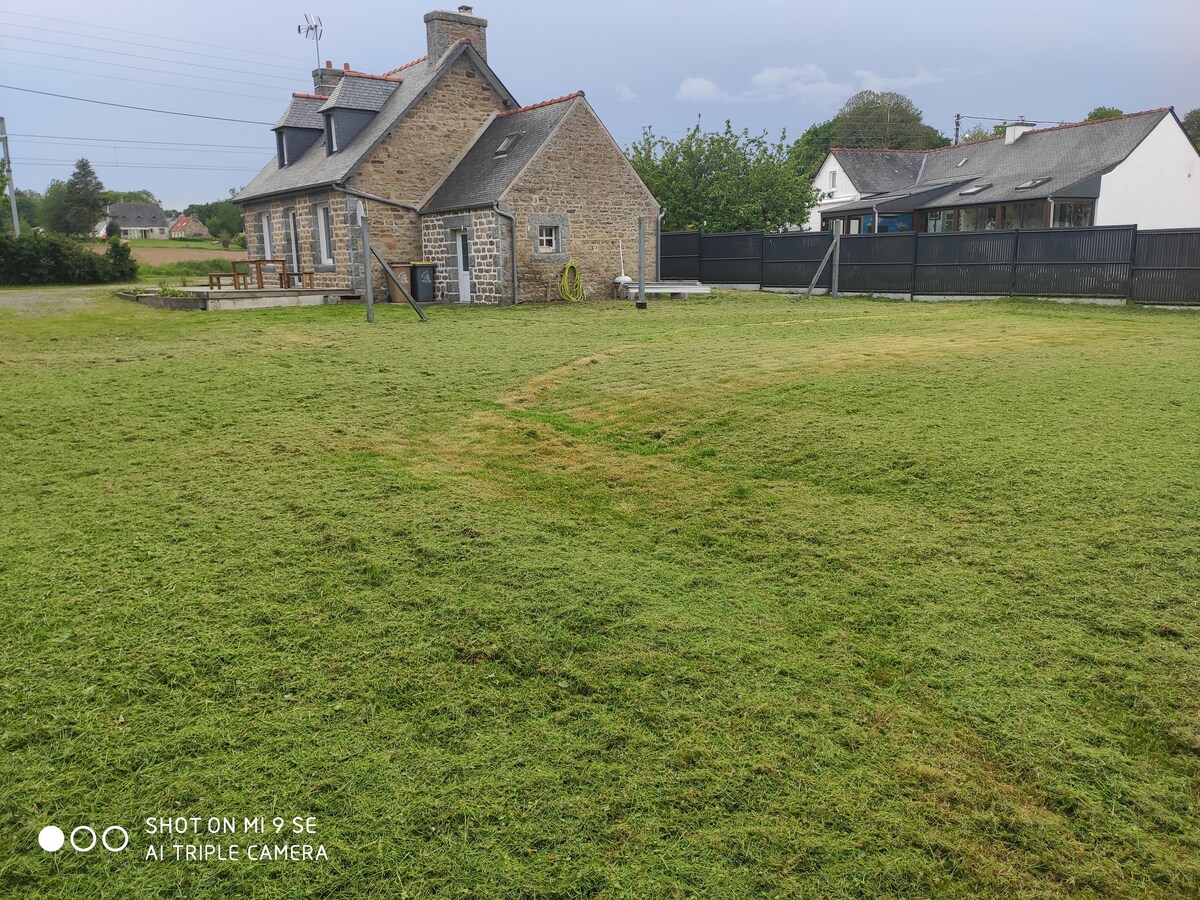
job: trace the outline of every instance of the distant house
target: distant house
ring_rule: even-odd
[[[102,235],[109,221],[114,220],[120,225],[122,239],[127,240],[135,239],[168,238],[168,221],[160,205],[144,203],[117,203],[107,206],[106,220],[96,227]]]
[[[913,230],[927,232],[1133,224],[1145,229],[1200,227],[1200,156],[1171,109],[1160,109],[1113,118],[1043,129],[1025,121],[1008,125],[1002,137],[926,151],[910,151],[836,148],[831,150],[813,182],[822,199],[811,214],[810,229],[838,229],[848,234]]]
[[[197,217],[188,215],[181,215],[169,226],[168,234],[171,239],[185,238],[207,238],[211,237],[209,230]]]
[[[437,262],[436,298],[445,302],[507,304],[519,299],[542,299],[555,289],[567,264],[575,261],[589,296],[610,296],[613,278],[621,272],[621,249],[636,255],[639,218],[647,222],[647,258],[655,259],[655,227],[660,208],[581,92],[522,108],[487,63],[486,22],[465,5],[456,12],[434,11],[424,17],[427,55],[379,76],[326,66],[315,71],[313,92],[296,93],[275,127],[277,155],[233,201],[243,207],[249,258],[282,260],[291,271],[314,271],[316,286],[361,292],[366,267],[355,216],[360,203],[370,222],[372,244],[390,261],[424,260]]]

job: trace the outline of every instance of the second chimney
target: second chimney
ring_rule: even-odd
[[[487,20],[473,15],[473,8],[469,6],[459,6],[458,12],[434,11],[426,14],[424,18],[427,28],[427,42],[429,63],[436,63],[452,45],[461,39],[468,39],[479,54],[487,60],[486,36]]]
[[[1010,145],[1014,143],[1023,135],[1027,132],[1037,128],[1037,124],[1024,121],[1024,117],[1020,117],[1019,122],[1006,124],[1005,133],[1005,144]]]

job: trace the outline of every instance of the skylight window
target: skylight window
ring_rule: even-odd
[[[992,187],[992,184],[988,183],[989,184],[982,184],[974,185],[960,192],[960,196],[970,196],[978,194]]]
[[[956,165],[956,167],[960,168],[965,165],[969,158],[964,156]]]
[[[505,137],[497,148],[494,155],[498,157],[506,156],[518,142],[522,136],[523,132],[509,134]]]
[[[1040,186],[1051,180],[1051,177],[1040,177],[1038,178],[1030,179],[1018,185],[1015,189],[1018,190],[1029,190]]]

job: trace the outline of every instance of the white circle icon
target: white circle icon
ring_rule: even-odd
[[[61,849],[65,842],[65,836],[63,830],[55,826],[51,825],[43,828],[39,833],[38,838],[38,842],[40,846],[44,851],[53,853]]]
[[[127,831],[120,826],[113,825],[105,829],[102,834],[101,841],[106,850],[113,852],[119,852],[123,850],[128,846],[129,838]],[[112,846],[109,841],[109,835],[114,832],[118,832],[123,839],[119,846]]]
[[[88,826],[78,826],[71,832],[70,839],[72,848],[78,852],[85,853],[90,851],[96,846],[97,840],[97,836],[94,830]],[[81,846],[76,840],[76,836],[81,833],[85,833],[91,836],[91,842],[85,846]]]

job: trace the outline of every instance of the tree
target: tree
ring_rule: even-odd
[[[805,221],[815,198],[809,180],[790,159],[785,134],[775,143],[765,135],[752,135],[746,130],[735,132],[727,121],[723,132],[704,133],[698,123],[676,142],[656,135],[650,127],[644,129],[642,138],[626,150],[632,165],[666,210],[664,228],[673,229],[701,227],[709,231],[778,230],[788,225]]]
[[[109,219],[106,225],[104,234],[105,234],[106,239],[119,238],[121,235],[121,229],[119,223],[114,219]]]
[[[1182,120],[1182,124],[1185,131],[1197,147],[1200,148],[1200,108],[1189,111]]]
[[[962,135],[960,139],[961,143],[966,143],[990,139],[1003,136],[1007,125],[1001,124],[995,125],[990,128],[981,124],[977,124]]]
[[[924,123],[921,111],[907,98],[895,92],[878,92],[866,90],[853,95],[834,118],[832,140],[835,146],[857,148],[928,149],[950,145],[950,141],[934,129]]]
[[[71,177],[66,183],[66,207],[63,218],[64,229],[62,233],[80,235],[90,233],[106,209],[103,196],[104,188],[87,158],[80,158]]]
[[[160,202],[150,190],[142,189],[143,190],[126,191],[106,190],[102,192],[102,197],[105,204],[122,203],[143,203],[160,205]]]
[[[1085,121],[1097,121],[1124,115],[1123,111],[1114,107],[1102,106],[1098,106],[1091,111],[1087,116]]]
[[[62,234],[68,233],[68,225],[66,215],[68,205],[67,186],[66,182],[55,178],[50,183],[42,198],[38,212],[38,224],[50,231]]]
[[[810,126],[798,140],[791,145],[788,152],[792,165],[810,181],[815,178],[831,147],[834,125],[834,119],[827,122]]]
[[[189,205],[182,214],[195,216],[208,228],[211,234],[216,235],[223,231],[228,231],[232,236],[243,231],[243,220],[240,208],[228,200],[220,200],[207,203]]]

